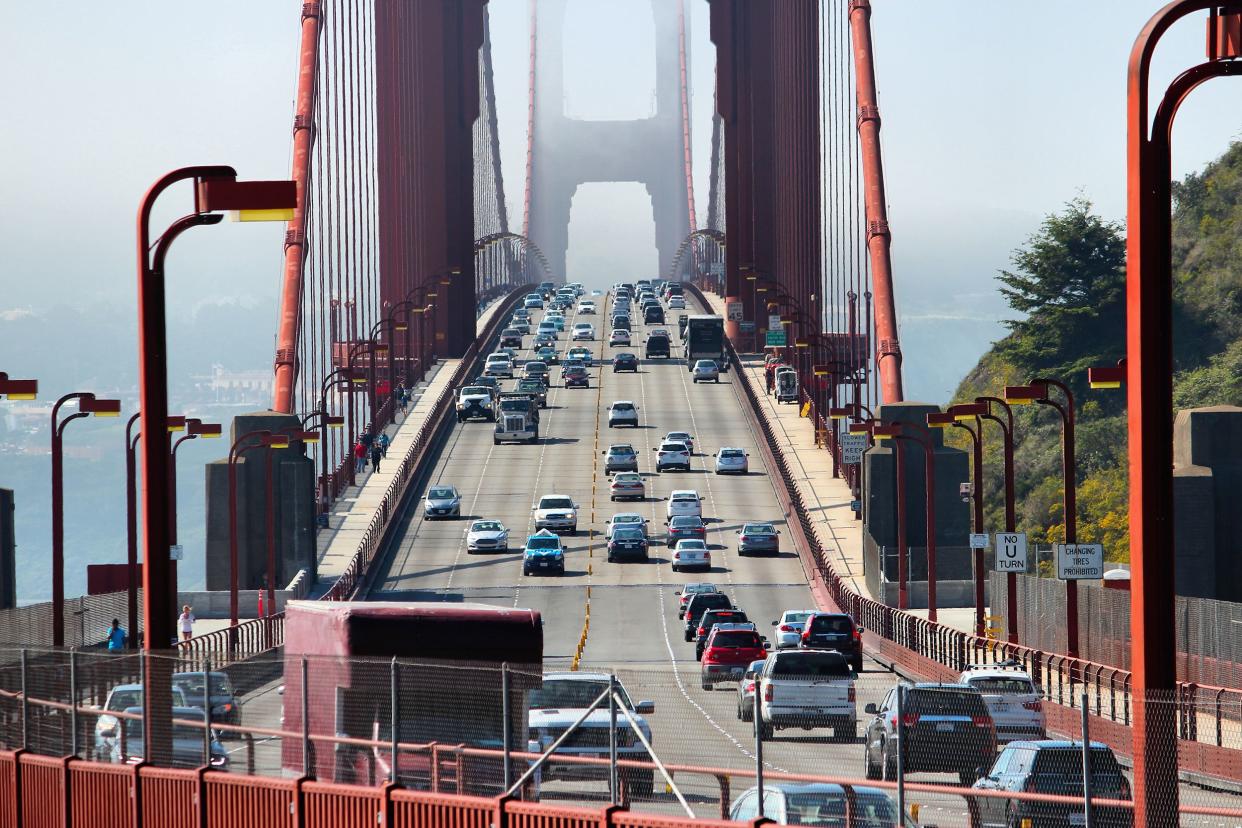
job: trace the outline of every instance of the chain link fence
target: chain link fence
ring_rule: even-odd
[[[893,825],[900,809],[934,825],[1005,824],[1006,807],[1020,819],[1079,824],[1085,786],[1097,800],[1094,825],[1127,825],[1133,788],[1132,703],[1123,692],[1112,700],[1093,686],[1043,687],[1010,666],[977,690],[910,684],[885,671],[852,672],[842,658],[825,668],[790,651],[721,675],[684,652],[676,660],[536,671],[484,663],[283,656],[277,651],[235,661],[227,653],[166,656],[26,648],[5,651],[0,673],[0,746],[50,756],[72,756],[113,764],[143,762],[167,768],[210,768],[236,775],[282,779],[304,776],[371,787],[393,781],[402,789],[493,797],[504,792],[550,805],[597,806],[619,801],[639,810],[702,818],[757,817],[756,776],[763,774],[765,814],[807,824],[838,825],[848,806],[860,825]],[[1242,728],[1227,726],[1218,748],[1212,701],[1165,698],[1149,705],[1149,715],[1168,718],[1168,741],[1147,747],[1148,757],[1195,759],[1197,771],[1183,773],[1181,824],[1218,824],[1225,811],[1242,821]],[[144,745],[144,688],[156,676],[167,676],[173,702],[171,751],[163,756]],[[847,781],[851,788],[802,789],[793,781]],[[1082,774],[1083,723],[1091,740],[1089,777]],[[1045,736],[1066,742],[1025,742]]]
[[[65,645],[69,647],[94,647],[105,643],[113,619],[119,619],[123,628],[128,624],[128,592],[122,591],[67,599],[64,608]],[[53,606],[50,601],[0,610],[0,645],[20,645],[32,647],[50,647],[53,643]],[[140,588],[137,592],[137,615],[141,620],[143,609],[143,592]],[[0,663],[17,651],[0,648]],[[136,632],[126,629],[127,634],[133,636]]]

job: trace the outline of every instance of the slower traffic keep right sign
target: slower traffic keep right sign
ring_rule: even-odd
[[[996,559],[995,563],[996,571],[1008,573],[1025,573],[1027,569],[1027,537],[1025,533],[996,533],[995,538]]]

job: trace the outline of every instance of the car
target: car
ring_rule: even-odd
[[[715,473],[719,475],[728,474],[748,474],[748,454],[744,449],[737,447],[722,447],[718,452],[712,455],[715,459]]]
[[[548,383],[549,373],[549,369],[546,363],[537,360],[533,360],[525,363],[523,367],[523,379],[539,381],[546,388]]]
[[[589,367],[593,366],[593,356],[589,348],[578,346],[569,349],[566,354],[566,360],[580,360],[584,366]]]
[[[424,518],[428,520],[439,517],[461,517],[461,496],[457,489],[450,485],[437,485],[429,488],[425,497],[423,510]]]
[[[670,431],[664,436],[663,440],[669,442],[684,443],[692,455],[694,454],[694,438],[688,432],[676,431]]]
[[[696,361],[692,369],[692,382],[697,383],[703,381],[719,382],[719,366],[714,360],[708,359],[701,359]]]
[[[567,374],[571,368],[581,368],[585,369],[585,365],[580,360],[574,359],[569,359],[568,357],[561,362],[562,368],[561,372],[562,380]]]
[[[775,782],[765,781],[763,788],[763,814],[765,818],[782,825],[799,824],[815,826],[847,826],[847,793],[841,785],[830,783]],[[899,821],[898,810],[892,798],[884,791],[875,787],[853,785],[850,790],[854,818],[847,828],[897,828]],[[752,822],[759,814],[759,791],[756,786],[741,794],[731,805],[728,819],[741,822]],[[902,828],[918,828],[914,821],[907,815],[899,817]]]
[[[635,471],[617,473],[612,479],[609,486],[610,501],[615,501],[621,499],[636,499],[641,500],[645,498],[645,486],[641,475]]]
[[[552,325],[558,333],[564,331],[565,325],[565,319],[562,311],[549,311],[545,316],[543,320],[540,324],[548,323]]]
[[[806,619],[816,611],[812,610],[788,610],[783,612],[781,618],[771,624],[776,628],[776,649],[798,648]]]
[[[538,403],[541,408],[546,408],[547,404],[547,388],[545,383],[542,379],[522,377],[516,384],[515,388],[516,392],[521,393],[528,394],[537,399]]]
[[[143,707],[133,706],[122,711],[130,717],[124,719],[125,738],[116,740],[113,744],[110,759],[113,763],[134,765],[145,760]],[[201,728],[192,725],[174,724],[172,728],[172,745],[171,768],[196,769],[203,766],[204,733]],[[213,770],[227,770],[230,764],[229,755],[220,741],[219,734],[213,727],[210,737],[208,767]],[[192,706],[174,706],[171,710],[172,719],[200,721],[204,718],[203,708]]]
[[[111,762],[116,743],[120,737],[120,718],[101,713],[96,719],[94,730],[94,757],[96,761]],[[121,684],[110,689],[101,711],[114,712],[122,712],[135,707],[140,707],[143,700],[143,684]],[[172,693],[172,699],[174,707],[187,707],[188,704],[181,689],[174,686]]]
[[[544,306],[544,301],[541,295],[531,293],[526,296],[523,302],[523,307],[526,309],[542,309]]]
[[[981,694],[977,690],[961,684],[902,683],[890,689],[881,703],[869,703],[864,710],[873,717],[866,730],[864,746],[864,763],[866,779],[897,779],[898,716],[898,694],[902,693],[902,774],[921,772],[956,772],[962,785],[971,785],[976,781],[978,769],[992,767],[996,752],[996,735],[993,721]]]
[[[686,607],[694,595],[708,593],[713,593],[719,591],[715,584],[704,582],[696,582],[686,584],[678,591],[674,594],[679,598],[678,619],[681,620],[684,618]]]
[[[630,472],[638,472],[637,452],[631,444],[612,444],[604,453],[606,458],[605,463],[605,471],[607,475],[623,471]]]
[[[551,281],[544,281],[539,283],[536,289],[539,293],[531,295],[538,295],[542,297],[549,297],[554,294],[556,287],[555,283]]]
[[[628,330],[621,328],[615,328],[610,332],[609,345],[613,347],[622,346],[631,346],[631,336]]]
[[[571,337],[575,341],[593,341],[595,338],[595,330],[594,325],[587,323],[576,323]]]
[[[728,595],[717,591],[711,592],[696,593],[691,598],[682,617],[684,622],[683,636],[686,642],[692,642],[697,632],[699,620],[705,612],[711,609],[730,609],[735,607]]]
[[[855,672],[861,673],[863,665],[863,647],[861,637],[864,630],[856,625],[849,614],[817,611],[806,619],[798,647],[805,649],[826,649],[841,652],[850,662]]]
[[[570,496],[561,494],[550,494],[542,496],[533,510],[535,514],[535,528],[562,531],[570,535],[575,534],[577,530],[578,506]]]
[[[482,385],[473,385],[464,387],[459,390],[456,405],[456,415],[458,423],[472,419],[481,418],[493,422],[495,418],[495,401],[492,389]]]
[[[558,354],[554,348],[550,346],[545,346],[537,349],[535,353],[535,358],[547,365],[557,364],[559,360]]]
[[[732,625],[746,625],[747,629],[755,630],[755,626],[742,610],[734,608],[724,608],[708,610],[701,616],[695,638],[696,650],[695,654],[696,660],[701,659],[707,638],[716,624],[721,623]]]
[[[530,316],[529,310],[524,307],[519,307],[514,309],[512,316],[513,319],[529,320]]]
[[[976,689],[982,694],[995,724],[998,744],[1004,744],[1016,740],[1041,740],[1046,738],[1046,724],[1041,695],[1030,674],[1024,670],[1019,662],[1010,660],[994,664],[968,665],[958,681]]]
[[[623,371],[638,372],[639,364],[639,360],[637,356],[630,352],[620,352],[614,356],[612,369],[613,373],[618,373]]]
[[[662,442],[659,446],[651,448],[657,455],[655,466],[657,472],[679,469],[689,471],[691,467],[691,454],[689,448],[682,442]]]
[[[832,728],[835,741],[856,741],[858,736],[858,719],[856,701],[856,675],[840,652],[783,650],[771,653],[757,679],[756,690],[758,729],[763,739],[771,738],[777,729],[792,728],[810,729],[820,727]]]
[[[546,751],[580,719],[578,732],[568,738],[554,751],[553,756],[588,758],[605,761],[589,764],[547,761],[541,769],[542,780],[599,780],[609,778],[608,758],[611,750],[609,733],[614,724],[606,701],[588,715],[587,710],[610,687],[610,675],[577,671],[545,674],[537,688],[529,692],[528,728],[531,741],[538,744],[537,751]],[[650,756],[627,716],[619,709],[616,716],[617,756],[621,759],[649,762]],[[623,684],[617,679],[616,693],[648,744],[653,744],[651,728],[643,717],[655,713],[655,702],[648,700],[632,701]],[[650,797],[653,792],[654,768],[620,768],[619,772],[624,786],[632,796]]]
[[[508,530],[501,521],[489,520],[474,520],[467,531],[467,554],[478,552],[508,552]]]
[[[612,317],[610,326],[612,330],[617,331],[623,331],[626,336],[632,333],[632,326],[631,317],[627,314],[617,314]],[[626,342],[627,345],[631,343]]]
[[[1013,741],[1004,748],[991,766],[973,785],[973,789],[984,791],[1016,791],[1083,798],[1083,742],[1058,740]],[[1023,825],[1044,826],[1071,826],[1085,824],[1081,804],[1041,802],[977,796],[980,825],[986,828],[1006,828]],[[1105,744],[1093,741],[1088,748],[1092,797],[1109,800],[1129,801],[1132,797],[1130,785],[1113,751]],[[1093,825],[1111,828],[1128,828],[1133,825],[1133,809],[1100,805],[1092,803]]]
[[[563,374],[564,383],[566,388],[589,388],[589,373],[585,367],[579,366],[569,366]]]
[[[679,540],[687,539],[706,540],[706,527],[701,517],[692,515],[671,517],[667,523],[667,547],[674,547]]]
[[[674,295],[669,297],[668,302],[668,310],[684,310],[686,307],[686,303],[684,297],[679,295]]]
[[[684,340],[686,336],[686,332],[688,325],[689,314],[678,314],[678,324],[679,336]]]
[[[637,428],[639,424],[638,417],[638,407],[632,401],[622,400],[612,402],[608,409],[608,427],[611,428],[626,425]]]
[[[764,664],[764,659],[756,659],[747,665],[738,684],[737,694],[736,717],[743,722],[753,722],[756,677]]]
[[[544,320],[540,322],[536,329],[536,333],[537,337],[549,336],[556,340],[559,330],[554,321],[545,318]]]
[[[205,677],[203,671],[189,671],[172,674],[172,685],[181,692],[187,706],[203,710],[206,705],[210,705],[212,721],[216,723],[239,726],[242,724],[241,706],[236,697],[236,693],[228,674],[214,671],[210,673],[210,693],[207,692]],[[200,744],[202,738],[200,730],[199,734]]]
[[[648,540],[644,531],[635,527],[622,526],[610,534],[607,543],[607,562],[613,562],[624,556],[636,556],[645,561],[648,559]]]
[[[641,514],[634,512],[617,513],[606,522],[606,529],[605,533],[606,537],[611,538],[614,532],[624,528],[636,528],[641,530],[645,536],[647,533],[647,519]]]
[[[532,343],[532,349],[537,349],[541,347],[554,345],[557,339],[554,332],[548,331],[544,331],[536,334]]]
[[[666,511],[666,515],[670,520],[674,517],[691,515],[702,518],[702,507],[701,500],[697,492],[693,490],[675,490],[670,493]]]
[[[565,570],[564,551],[560,537],[547,529],[541,529],[528,537],[523,552],[523,576],[528,576],[535,572],[545,572],[563,575]]]
[[[512,361],[508,356],[502,355],[494,355],[489,356],[485,364],[485,373],[490,376],[512,378],[513,376],[513,365]]]
[[[679,572],[688,569],[694,569],[711,570],[711,557],[705,541],[694,539],[683,539],[676,542],[671,565],[673,572]]]
[[[505,347],[521,348],[523,341],[523,332],[516,327],[508,327],[501,331],[499,342],[500,346]]]
[[[517,332],[521,336],[529,335],[531,331],[529,320],[526,318],[522,318],[514,317],[510,322],[511,329]]]
[[[645,306],[643,313],[644,324],[663,324],[665,320],[664,315],[664,310],[656,303]],[[656,302],[653,298],[651,302]]]
[[[737,530],[738,538],[738,556],[744,556],[754,553],[762,553],[779,554],[779,538],[780,532],[769,522],[755,522],[753,523],[744,523],[741,529]]]
[[[701,663],[700,683],[703,690],[712,690],[715,684],[722,681],[736,681],[740,683],[747,668],[755,660],[764,658],[769,645],[751,624],[741,623],[716,622],[706,637],[699,658]]]
[[[648,335],[645,343],[644,356],[649,359],[656,358],[669,358],[671,355],[671,348],[670,341],[667,335],[657,335],[654,333]]]
[[[582,315],[592,315],[596,313],[596,305],[594,301],[588,300],[584,300],[579,302],[576,309],[576,313]]]

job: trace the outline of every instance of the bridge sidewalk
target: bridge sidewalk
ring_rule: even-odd
[[[398,414],[396,421],[385,429],[390,441],[387,457],[380,464],[380,471],[369,470],[357,476],[357,485],[349,487],[335,503],[328,517],[328,527],[318,531],[318,575],[309,597],[318,597],[328,590],[342,573],[356,553],[375,512],[392,480],[392,472],[410,447],[441,393],[446,390],[460,359],[440,359],[432,369],[427,379],[412,389],[411,403],[405,416]],[[484,329],[500,304],[493,302],[477,320],[477,329]]]

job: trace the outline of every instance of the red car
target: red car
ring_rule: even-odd
[[[722,681],[740,681],[751,662],[766,658],[767,643],[759,634],[753,624],[717,624],[711,631],[708,637],[701,662],[701,685],[703,690],[712,690],[715,683]]]
[[[566,388],[579,387],[585,388],[589,387],[589,374],[585,368],[571,366],[565,370],[563,377]]]

